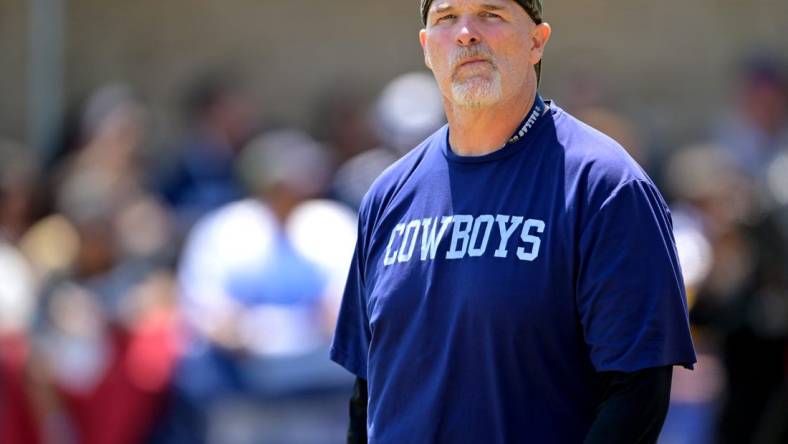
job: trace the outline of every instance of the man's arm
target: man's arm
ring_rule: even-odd
[[[666,416],[669,402],[672,377],[672,366],[666,366],[631,372],[599,372],[598,376],[601,398],[596,417],[586,438],[585,444],[647,444],[656,443]]]
[[[347,436],[347,444],[367,444],[367,431],[366,427],[367,419],[367,407],[368,401],[367,388],[367,384],[366,380],[357,377],[352,396],[349,405],[349,424]]]

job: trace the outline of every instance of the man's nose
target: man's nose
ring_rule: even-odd
[[[463,19],[458,23],[459,27],[458,33],[456,37],[458,44],[462,46],[469,46],[477,44],[481,41],[480,35],[471,20],[467,19]]]

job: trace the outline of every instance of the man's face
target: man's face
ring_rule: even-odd
[[[428,12],[426,27],[420,33],[420,39],[424,52],[426,64],[433,72],[444,97],[456,106],[469,107],[489,106],[517,91],[526,91],[528,87],[535,88],[536,78],[533,65],[539,61],[550,32],[548,24],[536,25],[524,9],[513,0],[434,0]]]

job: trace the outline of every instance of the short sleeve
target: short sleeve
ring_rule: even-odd
[[[367,359],[371,335],[367,310],[364,274],[364,248],[365,242],[362,216],[359,219],[359,231],[354,252],[343,295],[334,336],[331,347],[330,354],[331,359],[362,379],[367,379]]]
[[[691,368],[696,360],[690,333],[684,285],[676,251],[669,211],[658,191],[651,183],[643,180],[633,180],[620,186],[608,197],[583,230],[579,245],[579,267],[577,286],[577,305],[584,335],[593,365],[597,371],[621,371],[630,372],[658,366],[679,365]]]

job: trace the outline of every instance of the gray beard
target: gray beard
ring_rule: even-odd
[[[497,103],[501,98],[502,94],[500,74],[496,70],[491,79],[484,79],[476,77],[472,77],[463,81],[452,81],[452,101],[454,105],[467,108],[480,108]]]

